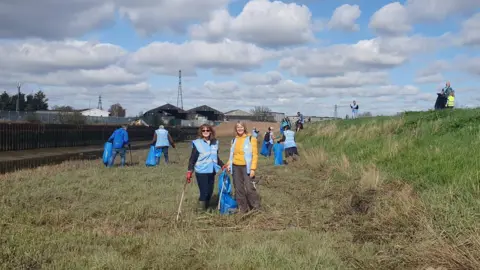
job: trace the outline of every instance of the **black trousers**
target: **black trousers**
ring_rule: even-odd
[[[199,201],[209,201],[211,198],[213,193],[214,187],[215,177],[215,173],[195,173],[200,194],[199,197]]]

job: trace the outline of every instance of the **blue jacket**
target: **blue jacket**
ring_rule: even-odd
[[[112,142],[114,150],[115,149],[119,149],[125,147],[123,146],[129,143],[129,139],[128,134],[126,130],[122,128],[118,128],[118,129],[114,131],[108,140],[110,142]]]

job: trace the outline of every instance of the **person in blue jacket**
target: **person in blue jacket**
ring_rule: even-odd
[[[169,161],[168,150],[171,145],[174,149],[176,147],[174,142],[171,136],[167,130],[165,129],[163,125],[160,125],[158,129],[156,130],[155,131],[151,144],[155,146],[156,150],[155,156],[156,158],[156,163],[158,166],[162,152],[165,158],[165,162],[167,165]]]
[[[219,148],[219,142],[215,137],[215,132],[212,126],[205,124],[200,126],[198,133],[198,138],[192,142],[192,149],[189,161],[186,179],[187,183],[191,183],[192,174],[194,170],[199,190],[199,199],[197,211],[207,211],[214,188],[215,175],[224,165],[218,154]]]
[[[252,131],[252,136],[256,138],[258,137],[259,131],[254,127]]]
[[[287,125],[286,127],[285,125],[285,130],[283,135],[279,142],[283,142],[284,146],[285,157],[287,160],[290,156],[295,161],[297,160],[299,155],[298,152],[297,146],[295,140],[295,132],[291,130],[289,125]]]
[[[109,161],[108,166],[108,167],[112,167],[116,158],[117,154],[120,154],[121,160],[121,167],[125,166],[126,152],[126,147],[127,145],[130,149],[130,143],[128,134],[127,129],[127,125],[121,125],[123,126],[115,130],[109,138],[108,141],[112,143],[112,147],[113,151],[112,156]]]

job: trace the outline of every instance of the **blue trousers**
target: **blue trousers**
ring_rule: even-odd
[[[206,201],[206,202],[210,201],[214,188],[215,177],[215,173],[195,173],[200,194],[199,199],[199,201]]]
[[[156,149],[155,155],[156,161],[157,166],[159,164],[162,153],[163,153],[165,159],[165,163],[168,164],[169,159],[168,152],[169,147],[168,146],[165,146],[157,148]]]
[[[273,154],[272,153],[273,144],[269,143],[268,146],[268,155],[269,157]]]
[[[126,148],[120,148],[116,149],[113,149],[112,157],[110,159],[108,165],[108,167],[112,167],[114,163],[115,159],[118,153],[119,155],[120,153],[121,161],[121,165],[122,167],[125,166],[126,154]]]

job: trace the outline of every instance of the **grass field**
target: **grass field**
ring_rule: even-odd
[[[216,214],[198,214],[193,211],[199,191],[195,182],[188,186],[181,223],[174,222],[183,185],[189,151],[187,144],[180,144],[177,151],[171,151],[173,164],[150,168],[143,167],[146,151],[134,151],[133,156],[138,165],[125,168],[104,169],[100,161],[68,162],[61,165],[28,170],[2,176],[0,180],[0,267],[6,269],[394,269],[480,269],[479,201],[478,158],[480,111],[458,110],[454,112],[412,113],[400,118],[381,118],[311,124],[299,136],[301,161],[284,167],[272,167],[273,160],[261,159],[257,174],[264,212],[248,215],[220,216]],[[223,138],[221,158],[226,159],[228,145]]]

